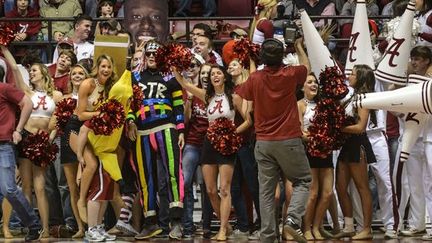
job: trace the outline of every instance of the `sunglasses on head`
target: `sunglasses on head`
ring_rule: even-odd
[[[155,56],[156,52],[145,52],[145,55],[146,57]]]

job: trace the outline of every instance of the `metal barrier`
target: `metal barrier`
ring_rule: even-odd
[[[11,42],[11,46],[43,46],[47,52],[48,62],[52,62],[52,55],[54,50],[57,43],[56,41],[52,39],[52,23],[58,21],[65,21],[72,22],[76,19],[72,17],[68,18],[61,17],[63,18],[2,18],[1,22],[13,22],[34,21],[47,22],[48,36],[48,40],[34,41],[21,41],[19,42],[15,41]],[[168,20],[171,21],[181,21],[186,23],[186,40],[180,42],[190,45],[191,43],[190,35],[189,34],[192,27],[191,24],[192,21],[212,21],[223,20],[227,21],[234,20],[248,20],[250,24],[253,18],[254,17],[186,17],[188,18],[180,17],[169,17]],[[311,20],[318,19],[324,19],[327,23],[329,20],[348,19],[353,19],[355,16],[342,16],[310,16]],[[376,20],[391,19],[393,16],[375,16],[369,18]],[[342,42],[350,40],[346,38],[336,38],[331,41]],[[215,40],[215,44],[221,44],[227,41],[225,40]],[[109,19],[103,18],[95,18],[94,21],[105,21]],[[121,21],[124,19],[122,18],[115,18],[116,20]]]

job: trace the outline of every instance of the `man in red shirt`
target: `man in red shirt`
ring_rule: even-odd
[[[50,75],[53,79],[56,90],[60,91],[63,95],[71,93],[72,91],[71,87],[69,83],[69,75],[70,67],[77,63],[77,58],[74,52],[66,49],[61,51],[56,63],[49,66],[48,69]]]
[[[23,128],[31,113],[33,105],[31,100],[20,90],[9,84],[0,83],[0,179],[0,204],[5,197],[8,200],[24,225],[30,229],[25,237],[25,241],[31,241],[38,240],[41,236],[42,232],[40,232],[41,227],[39,219],[35,214],[32,207],[24,196],[21,190],[18,189],[15,180],[16,159],[14,146],[22,139],[21,135]],[[21,106],[21,113],[19,118],[18,125],[16,125],[15,113],[17,108]]]
[[[260,56],[265,65],[264,69],[251,74],[248,80],[239,87],[237,91],[238,95],[247,100],[253,101],[254,107],[254,116],[256,136],[255,156],[258,164],[258,173],[260,197],[261,223],[261,234],[260,238],[262,242],[272,242],[276,240],[275,210],[274,199],[276,186],[279,180],[280,171],[282,171],[285,177],[293,183],[293,192],[288,211],[288,216],[284,224],[284,233],[290,233],[297,242],[306,242],[300,227],[308,197],[311,178],[310,169],[301,138],[302,134],[300,124],[296,96],[296,88],[303,85],[308,73],[309,63],[302,47],[301,41],[297,40],[295,46],[299,58],[300,66],[282,66],[284,48],[283,43],[276,39],[271,38],[263,42]]]

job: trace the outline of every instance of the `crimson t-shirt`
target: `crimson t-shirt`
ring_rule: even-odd
[[[298,66],[272,67],[266,67],[262,70],[252,73],[246,82],[240,85],[237,92],[242,98],[253,101],[254,111],[254,122],[257,140],[275,141],[301,137],[302,133],[301,131],[296,96],[296,90],[297,86],[301,86],[305,82],[307,75],[307,68],[302,65]]]
[[[53,78],[55,89],[61,92],[63,95],[71,93],[71,91],[69,91],[68,83],[69,81],[69,75],[70,74],[66,73],[64,75],[57,77],[55,77],[56,69],[56,65],[58,64],[53,64],[48,67],[49,75]]]
[[[191,108],[191,117],[186,127],[186,143],[191,144],[197,146],[202,146],[207,130],[209,124],[207,116],[206,106],[203,101],[194,96],[192,101]]]
[[[12,141],[12,134],[15,129],[16,123],[16,112],[19,107],[18,106],[19,103],[23,98],[25,94],[20,90],[9,84],[4,83],[0,83],[0,141]]]

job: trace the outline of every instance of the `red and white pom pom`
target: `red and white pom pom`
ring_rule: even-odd
[[[217,119],[211,123],[207,130],[207,138],[213,146],[217,151],[224,155],[230,155],[237,152],[240,148],[242,143],[242,137],[234,131],[237,129],[232,121],[224,117]]]
[[[340,148],[343,144],[347,136],[340,130],[347,125],[347,119],[344,108],[338,101],[348,93],[348,89],[344,81],[344,77],[337,67],[327,67],[320,74],[320,86],[321,91],[320,95],[320,99],[317,103],[315,110],[315,114],[311,121],[312,125],[308,128],[309,134],[308,151],[311,156],[325,158],[330,155],[332,151]]]
[[[161,47],[157,50],[155,58],[157,65],[161,72],[166,73],[170,72],[170,67],[176,67],[179,72],[188,69],[191,63],[193,56],[189,48],[181,44],[177,43],[171,43]]]
[[[55,109],[54,115],[55,115],[57,119],[56,126],[57,129],[59,134],[61,134],[70,118],[73,114],[74,109],[75,109],[77,104],[77,100],[72,98],[66,98],[57,103],[56,110]]]
[[[123,106],[118,100],[110,99],[99,107],[100,114],[98,116],[94,116],[89,122],[89,128],[92,129],[95,135],[103,135],[107,136],[111,135],[114,130],[115,129],[119,128],[124,124],[125,120],[125,111]]]
[[[35,134],[31,134],[27,137],[21,141],[20,145],[21,151],[24,157],[28,159],[37,166],[45,168],[51,164],[56,159],[56,155],[59,150],[57,145],[49,142],[49,134],[44,131],[40,131]]]
[[[250,67],[249,66],[250,60],[251,59],[256,63],[258,63],[259,59],[260,46],[259,45],[252,42],[248,39],[247,38],[243,38],[237,41],[236,41],[235,45],[233,49],[234,54],[235,54],[244,66],[246,68]]]
[[[326,97],[337,99],[341,99],[347,95],[348,93],[348,88],[344,81],[345,80],[345,76],[339,71],[338,67],[334,66],[331,67],[326,67],[325,70],[320,73],[319,79],[321,87],[322,94],[325,98]]]

